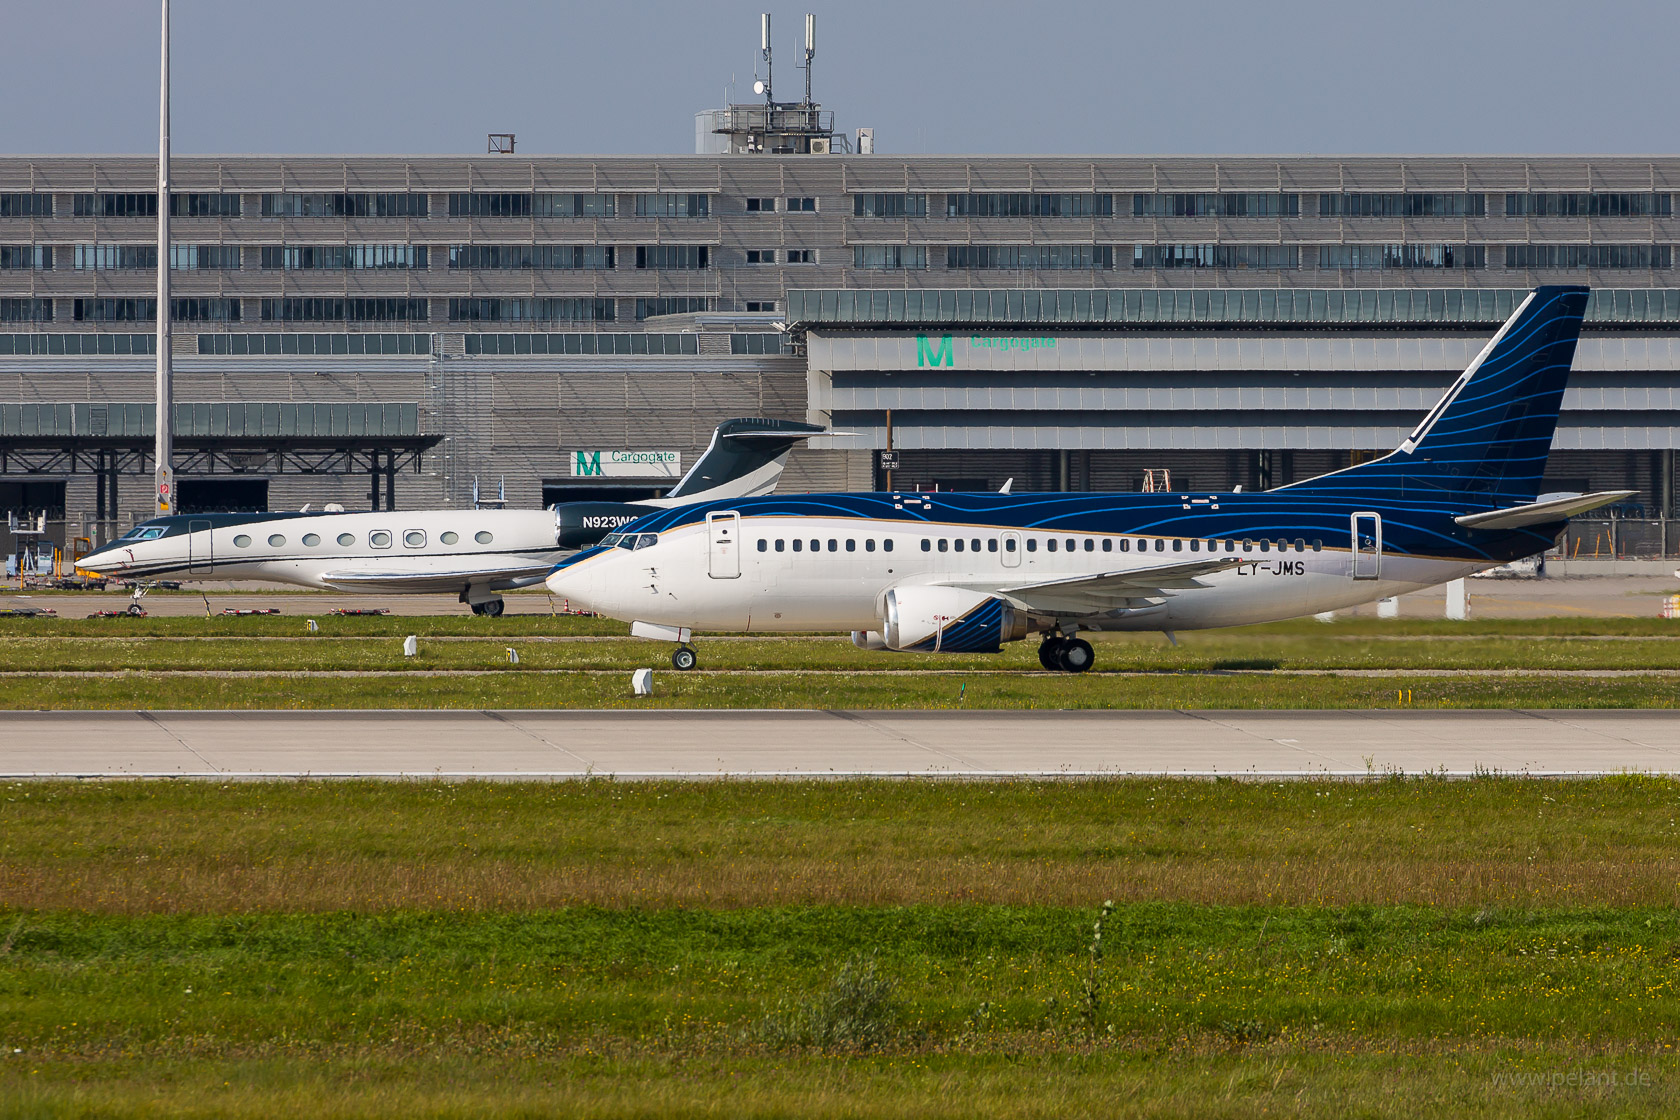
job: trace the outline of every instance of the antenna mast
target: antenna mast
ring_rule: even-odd
[[[813,106],[812,87],[812,63],[815,53],[815,13],[806,13],[804,61],[805,81],[805,93],[804,106],[808,113]]]
[[[773,105],[773,65],[771,39],[771,14],[767,12],[761,14],[761,53],[766,65],[766,78],[764,84],[764,93],[767,105]]]

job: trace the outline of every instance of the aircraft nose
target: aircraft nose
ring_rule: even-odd
[[[595,612],[598,608],[594,601],[596,579],[591,571],[574,566],[558,569],[550,574],[545,583],[550,592],[565,599],[570,609]]]

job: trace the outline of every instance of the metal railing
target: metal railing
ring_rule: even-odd
[[[1590,560],[1663,559],[1680,558],[1680,519],[1659,517],[1620,516],[1602,519],[1578,519],[1571,522],[1555,549],[1547,554],[1552,557],[1573,560]]]

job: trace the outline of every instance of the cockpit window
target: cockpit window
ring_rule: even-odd
[[[639,535],[635,547],[638,549],[648,548],[658,543],[658,535],[653,533],[647,533]]]
[[[623,533],[608,533],[599,543],[599,547],[610,548],[616,546],[623,537]]]
[[[133,528],[120,539],[127,541],[147,541],[161,538],[167,534],[167,526],[151,526],[141,525]]]

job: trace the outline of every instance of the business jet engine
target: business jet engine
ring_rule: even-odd
[[[959,588],[932,586],[909,586],[890,589],[885,596],[881,631],[854,633],[854,643],[865,649],[889,649],[899,651],[985,653],[999,652],[1002,643],[1024,639],[1028,634],[1027,618],[1004,601],[986,593]]]

